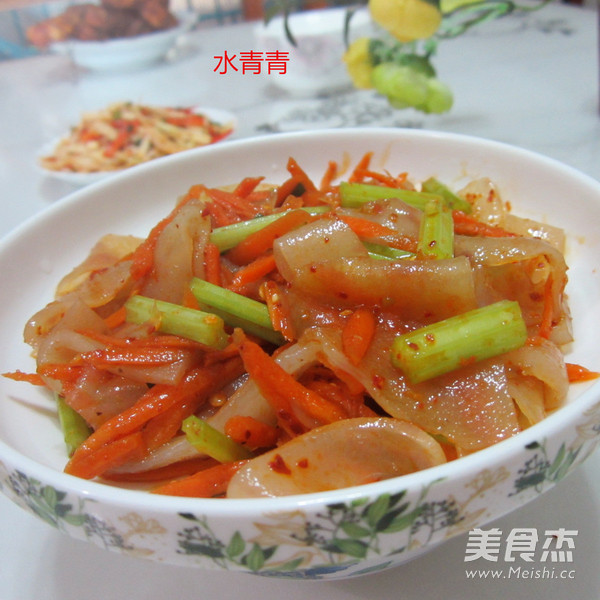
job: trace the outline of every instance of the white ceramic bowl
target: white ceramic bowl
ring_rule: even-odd
[[[65,454],[51,399],[40,389],[4,378],[0,379],[0,489],[16,503],[64,533],[122,553],[185,566],[237,570],[269,576],[321,579],[349,577],[388,568],[409,560],[456,535],[489,522],[533,500],[565,477],[594,450],[600,438],[600,382],[572,386],[568,403],[543,422],[495,446],[447,464],[410,475],[350,489],[293,497],[242,500],[166,498],[64,475]],[[410,172],[417,180],[433,175],[454,186],[472,177],[490,176],[518,214],[535,217],[564,227],[569,237],[569,293],[574,322],[575,341],[566,359],[597,370],[600,364],[596,325],[600,319],[600,254],[596,227],[600,219],[600,184],[570,168],[530,152],[479,139],[414,130],[347,129],[256,138],[187,152],[151,162],[75,193],[16,230],[0,243],[0,271],[3,275],[0,358],[2,372],[34,368],[21,334],[26,318],[50,299],[59,277],[83,258],[93,241],[106,232],[144,235],[173,205],[174,200],[192,184],[202,182],[211,185],[231,183],[251,175],[263,175],[275,184],[285,179],[287,156],[294,156],[313,178],[321,177],[329,159],[354,165],[366,150],[374,152],[373,167]]]
[[[165,58],[167,54],[175,45],[179,37],[189,30],[193,23],[192,16],[180,16],[178,25],[172,28],[143,35],[99,41],[69,40],[52,44],[51,49],[55,53],[67,55],[76,65],[94,71],[107,72],[135,71],[150,66]]]
[[[294,46],[287,37],[282,16],[275,17],[268,22],[257,25],[254,32],[258,50],[264,52],[287,52],[289,57],[285,73],[272,74],[269,79],[279,87],[295,95],[301,96],[326,91],[331,91],[350,86],[351,82],[342,59],[345,50],[344,35],[344,25],[347,9],[342,8],[321,9],[291,14],[288,20],[289,28],[296,42]],[[360,9],[355,12],[350,23],[350,41],[369,34],[374,26],[366,9]]]

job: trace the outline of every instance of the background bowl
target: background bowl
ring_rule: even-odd
[[[95,71],[107,72],[132,71],[145,68],[165,58],[167,54],[175,45],[178,39],[192,27],[194,18],[187,15],[178,15],[178,26],[172,28],[142,35],[98,41],[69,40],[52,44],[50,49],[55,53],[67,55],[78,66]]]
[[[258,51],[266,52],[286,52],[290,54],[285,73],[271,79],[278,87],[299,96],[349,87],[351,82],[342,59],[345,50],[344,33],[344,24],[347,8],[332,8],[314,10],[291,14],[288,20],[289,28],[297,44],[292,44],[286,35],[283,16],[279,16],[256,26],[254,33]],[[374,26],[366,9],[356,10],[350,23],[349,36],[350,41],[371,33]]]
[[[75,187],[82,187],[95,183],[119,173],[127,169],[109,171],[81,172],[54,170],[46,168],[40,164],[40,158],[47,156],[52,155],[61,138],[56,138],[42,147],[35,158],[36,166],[39,172],[45,176],[68,183]],[[231,129],[226,136],[219,139],[211,144],[218,143],[228,139],[235,131],[238,125],[237,117],[229,111],[217,108],[197,106],[193,108],[194,113],[204,115],[213,122],[222,126],[227,126]]]
[[[242,500],[168,498],[78,479],[62,473],[66,458],[51,399],[40,389],[3,378],[0,382],[0,488],[14,502],[67,534],[122,553],[187,566],[236,570],[270,576],[313,579],[340,578],[378,571],[408,561],[456,535],[483,525],[533,500],[565,477],[596,448],[600,437],[600,383],[577,384],[571,388],[567,405],[539,424],[495,446],[441,466],[399,478],[343,490],[295,497]],[[600,318],[600,256],[596,225],[600,220],[600,183],[552,160],[505,145],[461,136],[422,131],[347,129],[256,138],[187,152],[151,162],[79,191],[19,228],[0,243],[0,270],[3,274],[0,358],[3,372],[34,369],[29,350],[21,340],[24,321],[51,298],[58,279],[84,257],[94,241],[106,232],[142,235],[171,209],[177,197],[195,182],[213,185],[237,182],[246,176],[263,175],[275,184],[285,179],[287,156],[292,156],[318,181],[330,160],[353,166],[366,151],[374,151],[373,168],[409,173],[417,180],[433,175],[455,187],[474,177],[490,176],[517,214],[544,220],[565,227],[569,238],[569,291],[575,339],[566,359],[599,370],[600,354],[595,326]]]

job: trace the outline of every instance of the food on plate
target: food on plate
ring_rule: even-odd
[[[71,129],[71,133],[57,143],[52,153],[40,158],[40,165],[47,170],[79,173],[91,173],[120,170],[160,157],[217,142],[231,133],[232,123],[219,123],[191,107],[158,107],[126,102],[118,102],[100,110],[84,114],[79,124]]]
[[[364,484],[444,464],[500,442],[537,423],[564,403],[570,383],[597,375],[565,361],[561,348],[573,340],[566,294],[565,235],[559,228],[513,215],[493,181],[481,178],[456,191],[434,178],[413,182],[407,173],[376,172],[369,152],[348,172],[332,160],[315,183],[292,157],[287,164],[288,176],[280,184],[267,184],[259,173],[220,189],[198,184],[183,192],[173,208],[144,238],[107,234],[98,241],[86,259],[58,283],[55,299],[29,319],[23,334],[36,359],[36,373],[6,373],[14,379],[45,386],[56,396],[68,451],[65,472],[78,477],[145,486],[156,494],[233,498],[300,494]]]
[[[177,26],[178,20],[169,10],[169,0],[102,0],[99,4],[88,3],[72,5],[60,14],[35,24],[28,28],[27,37],[31,44],[39,48],[45,48],[53,43],[68,40],[97,41],[119,38],[126,38],[168,29]]]

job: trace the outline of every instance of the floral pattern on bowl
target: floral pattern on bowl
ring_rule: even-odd
[[[90,541],[106,549],[140,557],[152,556],[163,561],[160,548],[163,544],[174,545],[171,550],[182,557],[181,563],[243,571],[264,576],[313,579],[335,578],[339,573],[355,576],[375,572],[402,563],[407,550],[425,549],[473,528],[483,526],[489,519],[488,504],[496,496],[515,498],[523,495],[535,497],[563,479],[600,444],[600,403],[585,413],[584,418],[576,427],[576,435],[570,444],[561,443],[557,449],[548,438],[527,443],[524,460],[510,471],[504,466],[480,471],[464,483],[459,497],[444,494],[443,480],[434,481],[412,496],[405,490],[372,497],[359,495],[348,502],[329,504],[314,512],[297,509],[290,512],[264,513],[248,528],[235,528],[229,537],[222,538],[213,530],[210,517],[203,514],[178,513],[174,536],[171,522],[161,523],[161,517],[148,518],[131,511],[112,514],[90,500],[71,498],[68,493],[33,479],[17,470],[10,471],[0,462],[0,488],[18,504],[52,526],[74,537]]]

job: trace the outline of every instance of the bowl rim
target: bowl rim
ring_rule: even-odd
[[[549,438],[569,423],[600,402],[600,379],[589,385],[575,400],[559,408],[539,423],[514,436],[454,461],[409,474],[373,483],[322,492],[267,498],[222,499],[210,498],[184,498],[151,494],[147,491],[127,489],[96,481],[83,480],[40,463],[22,454],[0,439],[0,463],[30,475],[58,489],[116,506],[133,506],[165,514],[178,513],[189,511],[204,512],[217,516],[266,513],[273,510],[287,510],[338,503],[358,498],[371,497],[400,490],[420,489],[428,483],[442,479],[457,479],[484,468],[507,462],[528,445],[543,437]],[[480,148],[511,155],[552,169],[560,176],[574,178],[597,194],[600,202],[600,182],[575,168],[537,152],[502,142],[469,135],[426,130],[374,128],[327,129],[266,135],[229,141],[225,144],[198,148],[144,163],[73,192],[60,201],[49,206],[26,220],[0,240],[0,254],[22,235],[53,213],[67,210],[73,204],[85,203],[87,197],[120,185],[121,181],[141,175],[149,168],[168,172],[171,163],[183,160],[198,161],[208,152],[219,154],[285,141],[291,144],[302,139],[334,137],[338,143],[353,140],[357,136],[378,138],[390,142],[401,139],[431,140]]]
[[[350,7],[340,6],[331,6],[323,8],[291,13],[287,19],[293,35],[301,39],[327,36],[339,32],[339,27],[344,24],[344,21],[331,20],[324,23],[322,17],[327,15],[344,16]],[[255,27],[255,32],[266,38],[274,38],[279,39],[284,37],[285,33],[282,28],[285,17],[281,15],[276,15],[267,22],[258,22]],[[365,26],[372,22],[368,10],[362,6],[354,11],[350,25],[350,29],[354,26]],[[321,26],[317,31],[311,31],[305,28],[317,24]],[[302,31],[294,31],[294,27],[305,27]]]

